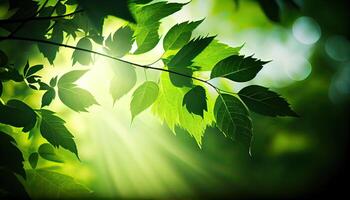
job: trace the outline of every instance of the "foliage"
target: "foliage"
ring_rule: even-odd
[[[191,22],[184,22],[174,25],[163,38],[164,53],[161,59],[164,66],[160,68],[149,65],[145,65],[122,59],[126,55],[139,55],[150,51],[162,40],[158,33],[162,19],[178,11],[187,4],[160,2],[154,3],[150,0],[124,0],[92,1],[76,0],[58,1],[53,5],[47,5],[48,1],[12,0],[9,9],[15,13],[5,20],[0,20],[0,27],[7,33],[0,36],[0,43],[20,42],[24,47],[35,45],[52,66],[62,46],[72,49],[72,66],[77,65],[88,66],[94,62],[94,56],[98,55],[113,60],[114,74],[110,86],[110,92],[114,102],[133,90],[137,82],[136,68],[143,68],[162,72],[158,81],[146,81],[134,90],[130,106],[132,120],[138,115],[151,106],[154,113],[173,130],[177,125],[188,131],[201,146],[204,131],[210,126],[216,126],[224,135],[249,151],[252,135],[252,125],[248,109],[263,115],[274,116],[297,116],[286,101],[276,93],[260,86],[249,86],[236,93],[226,92],[202,77],[202,72],[210,72],[210,78],[224,78],[237,82],[246,82],[252,80],[267,62],[251,57],[245,57],[239,54],[240,47],[231,47],[216,40],[214,36],[191,38],[194,30],[203,20]],[[74,70],[61,75],[53,75],[47,84],[38,73],[44,68],[50,68],[42,64],[30,66],[31,58],[24,55],[11,53],[5,48],[0,48],[0,96],[3,92],[3,82],[22,82],[35,92],[39,90],[45,91],[41,99],[41,108],[33,108],[21,100],[13,99],[0,103],[0,123],[21,128],[23,132],[33,131],[37,125],[41,135],[48,143],[43,144],[30,154],[27,161],[33,169],[24,171],[22,153],[14,144],[14,140],[6,133],[0,132],[1,155],[11,155],[0,160],[0,169],[11,171],[0,178],[10,178],[20,188],[18,180],[10,173],[16,173],[28,178],[25,182],[31,197],[69,197],[90,193],[87,189],[76,183],[72,178],[52,171],[37,169],[40,158],[61,163],[65,161],[58,155],[55,148],[61,147],[75,154],[79,158],[78,152],[73,135],[65,125],[65,121],[53,111],[42,108],[50,106],[57,96],[64,105],[76,112],[87,112],[89,107],[98,104],[93,95],[85,89],[79,87],[76,83],[88,70]],[[110,14],[127,21],[124,26],[118,29],[107,37],[102,34],[104,18]],[[31,188],[44,185],[50,189],[36,194]],[[25,66],[18,66],[8,60],[26,60]],[[70,38],[74,39],[76,45],[65,44]],[[97,45],[106,53],[95,51]],[[137,49],[131,53],[132,45],[137,44]],[[13,192],[4,187],[5,195]],[[71,12],[73,6],[75,11]]]

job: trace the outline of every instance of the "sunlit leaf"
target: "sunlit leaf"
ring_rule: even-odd
[[[91,191],[84,186],[78,183],[71,177],[56,172],[45,170],[27,170],[28,177],[26,184],[28,191],[30,195],[33,199],[61,199],[86,198],[91,197]],[[46,188],[44,189],[37,189],[39,188]]]
[[[1,131],[0,132],[0,153],[1,157],[0,162],[0,169],[4,168],[12,172],[19,174],[25,178],[26,174],[24,170],[23,161],[24,161],[22,153],[18,148],[14,139],[9,135]]]
[[[154,103],[158,96],[159,90],[157,83],[150,81],[146,81],[134,91],[130,105],[131,112],[132,116],[132,120],[140,113],[149,107]]]
[[[60,146],[74,153],[78,158],[78,153],[75,142],[74,143],[73,136],[69,131],[64,125],[65,121],[55,115],[55,113],[51,111],[42,109],[43,110],[40,110],[42,120],[41,118],[40,131],[42,136],[51,144],[56,147]]]
[[[147,52],[154,48],[158,43],[160,39],[160,37],[158,33],[158,31],[160,24],[159,22],[155,22],[155,23],[143,25],[138,25],[135,32],[136,37],[136,41],[138,48],[134,53],[135,54],[139,54]]]
[[[172,131],[175,131],[175,127],[180,127],[189,132],[190,135],[194,137],[199,146],[200,144],[201,146],[203,134],[207,127],[212,125],[214,121],[213,110],[213,102],[215,101],[215,97],[212,95],[207,95],[208,101],[208,112],[204,112],[203,117],[189,113],[187,109],[183,105],[183,99],[185,95],[189,90],[189,88],[180,88],[173,85],[170,80],[168,75],[164,72],[161,76],[159,84],[159,94],[157,99],[153,105],[151,110],[164,122],[165,122]]]
[[[58,81],[58,95],[61,101],[67,106],[73,110],[78,112],[83,111],[83,112],[87,112],[87,108],[95,104],[98,105],[98,104],[94,97],[87,91],[77,86],[74,82],[76,81],[83,75],[88,71],[86,70],[74,70],[63,75]]]
[[[200,116],[203,117],[203,112],[206,111],[207,111],[207,101],[205,89],[201,86],[196,86],[186,93],[183,99],[183,103],[182,104],[186,107],[189,112]]]
[[[36,152],[32,152],[34,153],[31,153],[28,159],[29,162],[33,170],[34,169],[35,169],[37,165],[39,157],[39,154]]]
[[[32,108],[23,102],[15,99],[13,99],[8,101],[6,105],[1,105],[0,103],[0,123],[7,124],[16,127],[23,127],[22,132],[27,132],[32,129],[35,125],[36,121],[36,115]]]
[[[267,62],[256,59],[251,56],[250,57],[246,57],[237,55],[233,55],[229,57],[228,57],[216,64],[211,73],[211,78],[221,77],[229,79],[233,81],[240,82],[245,82],[250,80],[254,78],[257,74],[263,67],[263,65],[267,63]]]
[[[38,152],[40,156],[41,157],[47,160],[55,162],[62,163],[64,162],[60,156],[56,154],[55,150],[53,146],[47,143],[45,143],[39,146]]]
[[[113,55],[117,57],[122,57],[130,51],[134,40],[133,36],[134,32],[129,26],[125,26],[120,28],[112,35],[114,36],[111,35],[108,37],[105,43],[109,54]]]
[[[204,20],[200,20],[200,21],[189,22],[185,22],[178,24],[174,25],[167,33],[164,38],[163,42],[163,46],[164,50],[174,50],[182,48],[182,47],[188,43],[191,37],[192,33],[192,31]]]
[[[220,61],[232,55],[237,55],[242,47],[236,47],[234,48],[220,42],[216,40],[213,40],[200,54],[193,59],[194,64],[195,66],[199,66],[201,71],[211,71],[214,66]]]
[[[92,58],[91,53],[86,52],[79,50],[74,50],[72,57],[73,64],[74,66],[76,62],[80,63],[82,65],[88,65],[92,62]],[[90,50],[92,50],[92,44],[89,38],[88,37],[84,37],[80,39],[77,44],[76,47],[83,49]]]
[[[113,101],[114,103],[123,96],[127,94],[135,85],[137,80],[135,68],[132,66],[128,64],[117,62],[115,66],[113,66],[114,72],[114,76],[111,81],[109,90],[111,95],[112,95]]]
[[[219,94],[215,103],[214,110],[215,121],[217,126],[224,135],[232,139],[238,143],[243,145],[247,148],[251,147],[250,146],[252,134],[252,124],[249,115],[248,111],[242,102],[237,98],[231,95],[225,94]]]
[[[239,91],[238,95],[247,106],[250,110],[263,115],[274,116],[272,117],[279,116],[292,116],[296,117],[298,116],[290,107],[289,103],[283,98],[278,94],[264,87],[256,85],[252,85],[246,87]]]

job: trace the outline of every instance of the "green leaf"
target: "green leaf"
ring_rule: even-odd
[[[186,93],[183,99],[182,105],[186,107],[189,112],[200,116],[203,117],[203,114],[204,110],[207,111],[207,101],[205,89],[201,86],[196,86]]]
[[[79,50],[74,50],[72,57],[73,64],[74,66],[76,62],[80,63],[82,65],[88,65],[92,62],[92,58],[91,53],[86,52]],[[92,50],[92,45],[91,41],[88,37],[84,37],[80,39],[77,44],[76,47],[81,49]]]
[[[56,93],[54,89],[52,88],[51,88],[45,92],[42,98],[41,103],[41,108],[45,106],[47,106],[51,104],[51,103],[54,99],[56,95]]]
[[[260,114],[274,117],[277,116],[288,116],[299,117],[290,107],[289,103],[283,98],[278,94],[264,87],[256,85],[252,85],[246,87],[239,91],[238,95],[247,106],[251,110],[255,112]]]
[[[0,71],[0,79],[1,81],[5,81],[12,80],[16,82],[21,82],[23,81],[23,77],[19,72],[18,70],[12,67],[6,68],[2,68],[1,66]]]
[[[194,137],[198,145],[200,146],[202,142],[202,138],[205,131],[207,127],[212,125],[214,121],[213,110],[213,103],[215,100],[215,96],[207,92],[208,104],[208,112],[204,112],[203,117],[189,113],[189,111],[182,105],[184,96],[189,90],[189,88],[180,88],[173,85],[169,78],[168,73],[162,73],[160,78],[159,87],[159,94],[157,99],[152,107],[152,111],[163,121],[168,125],[171,130],[175,132],[175,127],[180,127],[187,131],[190,135]]]
[[[195,66],[199,66],[201,71],[211,71],[215,65],[216,64],[220,61],[232,55],[237,55],[242,47],[242,46],[234,48],[222,43],[218,42],[218,40],[213,40],[197,57],[193,59],[194,64]]]
[[[228,57],[216,64],[211,73],[211,78],[221,77],[229,79],[233,81],[240,82],[244,82],[252,80],[262,68],[264,64],[269,63],[253,58],[252,56],[248,57],[241,56],[237,55],[233,55],[229,57]]]
[[[105,43],[106,43],[107,51],[109,54],[114,55],[117,57],[122,57],[128,53],[131,50],[134,40],[133,36],[134,32],[129,26],[125,26],[120,28],[113,34],[113,36],[110,35],[107,39]]]
[[[53,146],[47,143],[41,144],[38,150],[39,155],[43,158],[47,160],[55,162],[62,163],[64,162],[61,157],[58,156],[55,152],[55,150]]]
[[[40,51],[48,60],[51,65],[53,65],[53,63],[59,50],[59,46],[51,45],[42,43],[38,43],[38,47]],[[48,41],[48,42],[63,43],[64,36],[63,33],[64,24],[60,22],[62,22],[62,20],[61,19],[58,23],[57,21],[52,31],[51,36],[49,39],[46,39],[46,38],[41,35],[40,37],[43,37],[42,39]]]
[[[160,37],[158,33],[158,31],[160,24],[159,22],[155,22],[155,23],[143,25],[138,25],[135,32],[136,38],[136,42],[138,47],[134,54],[141,54],[149,51],[153,49],[158,43],[160,39]]]
[[[28,177],[27,180],[26,185],[31,198],[36,199],[78,199],[91,198],[91,191],[86,187],[78,183],[71,177],[56,172],[45,170],[27,170]],[[37,189],[41,187],[43,189]]]
[[[36,121],[36,115],[32,108],[27,105],[23,102],[18,100],[12,99],[14,100],[9,100],[6,105],[1,105],[0,103],[0,123],[6,124],[9,125],[16,127],[23,127],[22,132],[27,132],[32,129],[35,125]]]
[[[23,161],[24,161],[22,153],[15,144],[16,144],[15,140],[9,135],[1,131],[0,132],[0,153],[1,157],[0,162],[0,169],[4,168],[12,172],[17,173],[24,177],[25,179],[26,175],[26,174],[24,170]]]
[[[165,51],[168,50],[174,50],[182,48],[184,45],[188,43],[191,37],[192,33],[192,31],[204,20],[199,20],[201,21],[187,22],[182,22],[184,23],[174,25],[167,33],[163,41],[163,47]]]
[[[280,12],[279,7],[277,1],[273,0],[258,0],[258,2],[260,5],[260,6],[264,12],[267,17],[271,20],[275,22],[279,22],[280,20]]]
[[[216,124],[219,129],[225,136],[230,138],[249,149],[251,141],[252,135],[252,124],[249,115],[248,111],[242,102],[237,98],[231,95],[225,94],[219,94],[215,103],[214,109],[214,113]]]
[[[6,54],[1,50],[0,51],[0,67],[5,67],[6,66],[8,62],[8,58]]]
[[[49,83],[51,87],[55,87],[57,85],[57,81],[58,77],[56,76],[52,78]]]
[[[74,143],[73,136],[69,131],[64,125],[65,121],[55,115],[55,113],[51,111],[43,109],[40,110],[40,111],[42,119],[41,121],[40,128],[41,135],[51,144],[56,147],[60,146],[74,153],[78,158],[78,153],[75,142]]]
[[[155,3],[138,8],[135,12],[136,20],[138,24],[152,24],[180,10],[186,4],[172,3],[162,2],[158,2],[156,3]]]
[[[30,67],[25,76],[26,77],[30,77],[28,76],[34,75],[34,74],[42,69],[43,69],[44,66],[42,65],[37,65]]]
[[[17,176],[13,173],[12,172],[2,168],[0,168],[0,186],[1,190],[0,191],[0,195],[2,199],[13,199],[30,200],[30,198],[25,189],[23,185]]]
[[[3,90],[3,86],[1,80],[0,82],[0,97],[1,97]],[[0,104],[1,104],[1,103],[0,102]]]
[[[214,38],[215,37],[208,37],[200,38],[201,37],[192,40],[187,44],[170,60],[168,64],[169,68],[184,68],[191,65],[192,64],[192,60],[206,48],[211,42]]]
[[[113,99],[113,103],[114,103],[123,96],[127,94],[135,85],[137,80],[135,68],[132,65],[118,62],[117,61],[115,66],[113,66],[114,72],[115,74],[111,81],[110,86],[110,95],[111,93]]]
[[[58,2],[56,7],[56,11],[57,15],[64,15],[66,12],[66,6],[60,2]]]
[[[146,81],[134,91],[132,99],[130,106],[132,116],[132,120],[140,113],[149,107],[154,103],[158,96],[159,90],[157,83],[150,81]]]
[[[29,63],[28,60],[25,66],[23,71],[23,75],[26,77],[26,75],[28,72],[30,65],[29,67]]]
[[[88,71],[86,70],[74,70],[63,75],[58,81],[58,95],[61,101],[67,106],[73,110],[78,112],[82,111],[83,112],[87,112],[87,108],[95,104],[98,105],[98,104],[94,97],[87,91],[83,89],[78,87],[74,82],[76,81],[83,75]]]
[[[87,17],[90,22],[92,27],[98,31],[100,33],[102,33],[104,18],[108,16],[108,15],[112,15],[134,23],[135,22],[136,22],[128,7],[128,0],[105,0],[102,2],[98,0],[88,0],[90,1],[82,0],[77,0],[78,3],[84,11],[85,14],[86,12]]]
[[[34,152],[30,154],[29,159],[28,159],[30,164],[33,170],[34,169],[35,169],[37,165],[39,156],[40,155],[36,152]]]

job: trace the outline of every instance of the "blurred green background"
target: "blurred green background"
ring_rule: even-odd
[[[95,197],[144,198],[185,198],[228,197],[290,197],[325,193],[322,188],[343,190],[339,182],[345,180],[345,162],[348,139],[348,123],[350,91],[350,51],[349,14],[345,1],[336,0],[332,1],[302,0],[296,1],[301,9],[282,9],[282,23],[271,22],[264,14],[255,0],[241,0],[238,5],[232,0],[193,0],[184,9],[170,17],[165,19],[160,31],[163,36],[172,25],[183,21],[205,19],[194,35],[217,35],[218,40],[233,46],[245,45],[240,54],[249,55],[253,54],[263,60],[272,60],[251,83],[255,83],[270,87],[288,99],[301,118],[269,118],[253,114],[254,134],[250,158],[215,128],[208,128],[203,139],[203,144],[200,148],[191,136],[179,127],[174,134],[153,115],[150,109],[143,113],[130,125],[131,118],[129,109],[130,95],[124,97],[113,107],[111,98],[108,93],[111,68],[104,67],[112,64],[102,58],[97,58],[89,73],[79,81],[79,85],[89,90],[101,105],[91,108],[89,113],[75,113],[55,101],[51,108],[67,121],[67,125],[75,136],[81,161],[65,150],[59,150],[68,162],[61,164],[39,161],[39,167],[48,167],[59,172],[70,175],[94,191]],[[51,76],[71,70],[71,50],[61,49],[54,68],[47,67],[43,73]],[[3,97],[4,101],[11,98],[23,98],[30,92],[21,84],[6,83]],[[44,141],[39,138],[29,141],[26,134],[14,133],[21,147],[34,149]],[[105,22],[104,34],[108,35],[124,23],[110,16]],[[138,61],[149,63],[159,57],[160,45]],[[41,94],[36,93],[24,100],[38,107]],[[237,91],[246,85],[221,82],[224,87]],[[43,56],[37,53],[37,58],[32,60],[31,64],[42,63]],[[150,80],[158,77],[156,72],[147,72]],[[143,81],[143,71],[140,71],[139,81]],[[26,157],[31,152],[23,152]],[[38,52],[34,49],[27,51]]]

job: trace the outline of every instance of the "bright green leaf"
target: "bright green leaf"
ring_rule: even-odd
[[[71,177],[56,172],[45,170],[27,170],[28,177],[26,183],[27,188],[31,198],[36,199],[76,199],[74,198],[82,199],[91,197],[91,191],[86,187],[78,183]],[[43,189],[37,189],[41,187]]]
[[[158,97],[159,89],[158,85],[154,82],[150,81],[146,81],[134,91],[132,99],[130,106],[132,116],[132,120],[133,119],[140,113],[152,105]]]
[[[239,91],[238,95],[247,106],[251,110],[257,113],[264,115],[276,117],[274,116],[291,116],[296,117],[298,116],[290,107],[289,103],[283,98],[278,94],[264,87],[256,85],[252,85],[246,87]]]
[[[233,55],[229,57],[228,57],[216,64],[211,73],[211,78],[221,77],[229,79],[233,81],[240,82],[244,82],[249,81],[254,78],[257,74],[267,62],[262,61],[254,58],[252,56],[248,57],[241,56],[237,55]]]
[[[158,43],[160,39],[158,32],[158,31],[160,24],[159,22],[155,22],[155,23],[144,25],[138,25],[135,32],[136,40],[136,41],[138,48],[134,53],[135,54],[139,54],[147,52],[153,49]]]
[[[113,100],[113,104],[114,103],[123,96],[127,94],[135,85],[137,80],[135,68],[132,65],[118,62],[114,67],[113,65],[114,72],[115,74],[111,81],[109,90],[111,95],[112,95]]]
[[[200,21],[189,22],[185,22],[178,24],[174,25],[167,33],[164,38],[163,42],[163,46],[164,50],[174,50],[182,48],[184,45],[188,43],[191,37],[192,33],[192,31],[204,20],[200,20]]]
[[[125,26],[120,28],[113,34],[113,36],[110,35],[107,39],[105,43],[109,54],[114,55],[117,57],[122,57],[130,51],[132,47],[134,40],[133,36],[134,32],[129,26]]]

